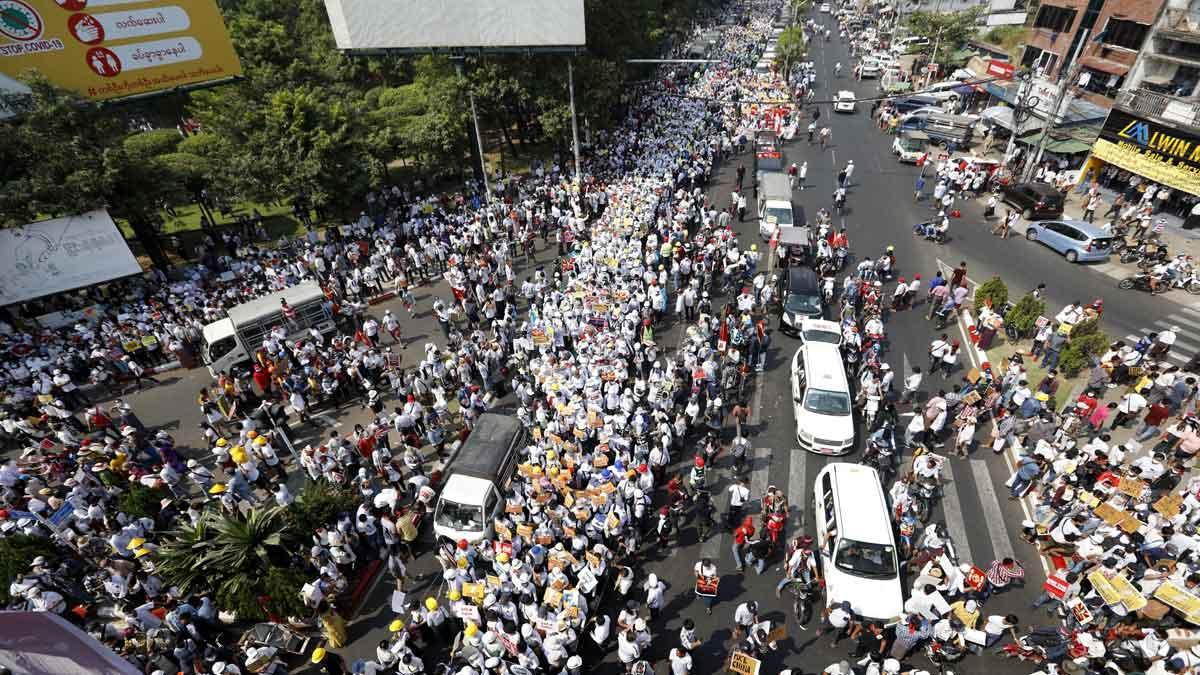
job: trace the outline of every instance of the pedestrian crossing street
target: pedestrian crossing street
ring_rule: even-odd
[[[1180,311],[1169,314],[1156,321],[1146,329],[1146,334],[1168,329],[1174,327],[1178,327],[1176,342],[1166,357],[1166,361],[1173,365],[1182,367],[1190,360],[1192,356],[1200,352],[1200,333],[1200,309],[1195,309],[1188,307],[1182,307]],[[1126,343],[1132,345],[1141,339],[1141,335],[1126,334],[1123,339]]]
[[[994,559],[1011,557],[1032,562],[1037,554],[1018,538],[1022,517],[1011,512],[1015,505],[1008,507],[1009,515],[1005,515],[1008,492],[1004,485],[1010,474],[1004,462],[983,447],[970,459],[949,458],[943,469],[943,493],[936,506],[930,522],[944,522],[961,562],[970,562],[985,569]],[[799,531],[814,535],[812,517],[812,483],[819,472],[830,462],[855,462],[857,455],[846,457],[826,457],[794,449],[779,451],[764,447],[754,447],[747,459],[747,476],[752,499],[742,513],[757,517],[761,510],[760,499],[772,484],[787,494],[790,511],[785,536],[790,539]],[[721,561],[724,569],[732,568],[732,535],[729,527],[718,527],[701,546],[700,557]],[[710,485],[711,493],[722,517],[727,513],[729,502],[728,488],[732,483],[731,458],[723,457],[717,461],[717,478]],[[911,458],[906,454],[902,459],[906,467]],[[883,490],[888,491],[892,485],[886,483]],[[784,462],[788,471],[781,471]]]

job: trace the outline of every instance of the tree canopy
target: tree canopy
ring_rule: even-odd
[[[6,142],[0,145],[0,227],[104,207],[127,222],[155,264],[167,265],[156,243],[162,208],[198,202],[203,210],[217,204],[302,200],[330,216],[355,210],[366,190],[389,181],[388,165],[400,161],[438,170],[464,170],[466,153],[476,151],[468,141],[469,111],[464,93],[468,86],[475,95],[484,132],[499,138],[509,156],[521,153],[526,144],[542,142],[565,152],[571,135],[565,55],[499,55],[467,58],[460,69],[445,56],[350,55],[337,51],[322,0],[219,0],[245,75],[234,83],[184,94],[172,93],[138,102],[98,105],[58,90],[35,74],[28,80],[33,90],[28,113],[0,122]],[[607,124],[627,80],[643,75],[624,62],[627,58],[652,55],[687,36],[693,15],[716,3],[711,0],[586,0],[587,52],[574,57],[578,115],[599,127]],[[158,129],[143,132],[135,121],[149,119]],[[194,133],[179,132],[185,120]]]
[[[950,12],[914,11],[904,17],[910,35],[927,38],[930,43],[921,50],[933,63],[944,64],[951,53],[976,34],[980,21],[986,11],[985,6],[977,6],[966,10]]]

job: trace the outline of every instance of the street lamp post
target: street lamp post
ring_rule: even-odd
[[[1059,124],[1060,115],[1064,116],[1062,110],[1070,84],[1074,82],[1079,69],[1078,58],[1086,42],[1090,29],[1084,29],[1084,35],[1078,42],[1070,61],[1060,71],[1057,84],[1058,90],[1046,121],[1039,136],[1036,151],[1031,161],[1027,162],[1023,174],[1023,180],[1027,182],[1032,176],[1044,152],[1049,131]]]

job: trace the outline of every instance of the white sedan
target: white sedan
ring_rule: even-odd
[[[854,92],[843,90],[838,92],[833,106],[834,112],[846,112],[850,113],[854,112],[856,102],[856,98]]]
[[[831,13],[831,7],[829,3],[824,3],[820,5],[819,10],[822,13]]]

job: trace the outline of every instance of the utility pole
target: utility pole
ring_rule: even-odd
[[[574,93],[573,68],[573,60],[568,56],[568,79],[572,126],[574,156],[576,180],[578,184],[578,188],[582,193],[582,181],[583,179],[581,166],[579,136]]]
[[[1023,174],[1023,181],[1029,181],[1044,152],[1049,130],[1059,124],[1059,120],[1069,87],[1073,83],[1078,71],[1078,58],[1087,40],[1090,29],[1085,29],[1083,37],[1079,41],[1070,60],[1061,67],[1057,84],[1058,90],[1045,124],[1040,133],[1035,154],[1026,164]]]
[[[492,199],[486,164],[475,99],[471,87],[466,81],[465,70],[463,64],[466,59],[459,57],[454,59],[457,75],[465,81],[467,90],[479,157],[482,178],[485,191],[485,199],[490,212]],[[490,222],[485,230],[490,238]]]
[[[1021,126],[1028,118],[1030,114],[1029,108],[1035,108],[1040,101],[1035,97],[1029,97],[1032,75],[1029,71],[1025,71],[1020,77],[1021,81],[1019,85],[1017,100],[1013,112],[1013,126],[1004,156],[1003,162],[1006,166],[1012,159],[1015,148],[1015,142]]]

